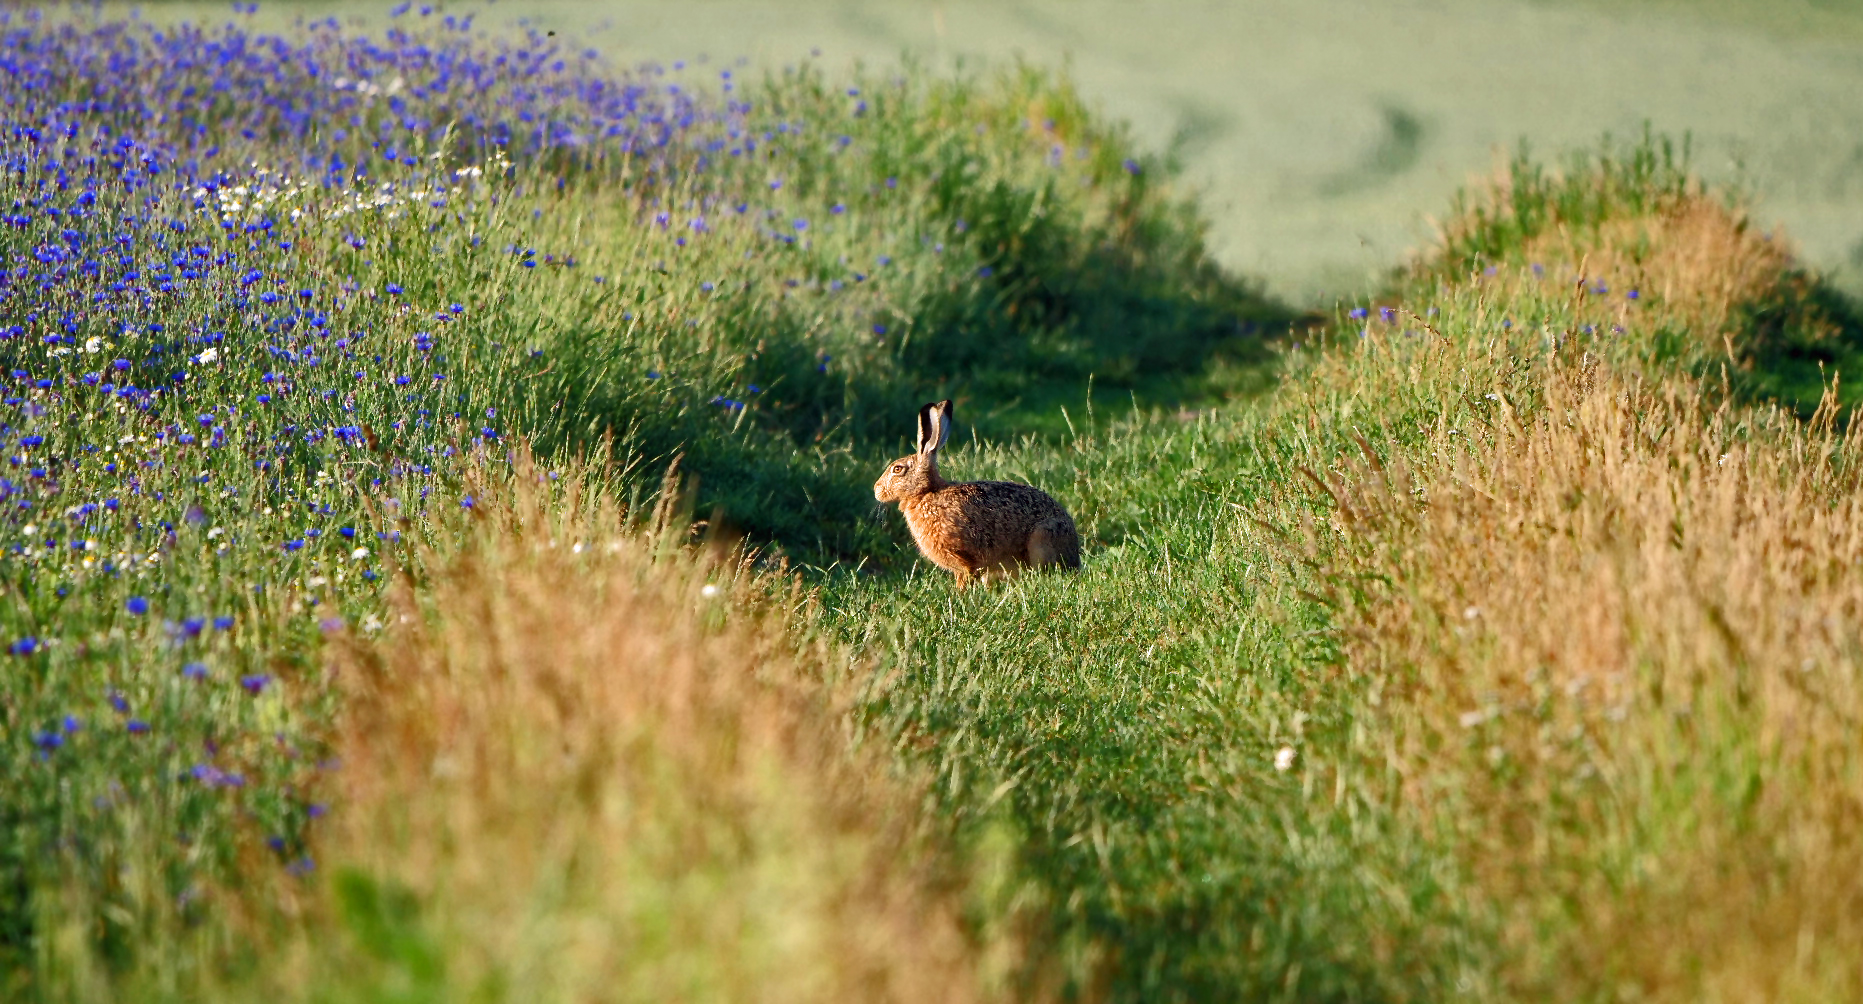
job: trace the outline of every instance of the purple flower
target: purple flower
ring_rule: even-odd
[[[240,686],[252,695],[259,695],[272,681],[272,677],[267,674],[253,674],[240,677]]]
[[[184,677],[194,681],[204,680],[208,674],[208,668],[204,663],[196,662],[191,662],[184,665],[181,671]]]
[[[126,728],[129,733],[136,735],[144,734],[151,730],[148,723],[140,719],[132,718],[126,722]]]
[[[148,601],[142,596],[132,596],[125,602],[125,608],[128,613],[135,616],[145,615],[149,609]]]

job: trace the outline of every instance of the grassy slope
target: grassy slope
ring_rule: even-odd
[[[1088,116],[1070,87],[1033,72],[954,82],[916,74],[835,83],[804,69],[752,82],[708,76],[705,95],[654,67],[613,86],[609,70],[538,35],[497,40],[435,16],[376,40],[317,24],[268,40],[234,27],[169,32],[75,15],[73,21],[7,20],[1,33],[19,89],[0,192],[13,208],[0,239],[7,266],[7,444],[14,453],[0,555],[0,632],[9,652],[0,699],[0,987],[7,995],[108,996],[117,977],[183,995],[202,972],[254,959],[236,915],[292,914],[294,874],[319,890],[324,811],[350,783],[331,754],[345,697],[324,668],[328,640],[383,632],[383,583],[398,566],[425,583],[460,545],[472,469],[522,437],[566,465],[574,453],[613,453],[613,492],[637,507],[658,496],[665,467],[678,457],[698,509],[817,562],[860,553],[898,554],[899,531],[872,519],[867,471],[896,448],[900,417],[934,393],[992,401],[999,428],[1021,427],[1020,410],[1098,372],[1107,389],[1199,371],[1210,355],[1258,359],[1261,327],[1288,314],[1208,265],[1195,216],[1154,163]],[[725,857],[724,870],[755,871],[765,859]],[[634,137],[590,146],[582,129]]]
[[[871,106],[805,72],[756,91],[750,134],[784,125],[827,142],[775,141],[781,190],[762,167],[531,162],[450,213],[367,218],[367,257],[313,216],[298,249],[250,246],[289,293],[297,277],[399,282],[430,307],[468,295],[442,346],[450,378],[546,449],[588,448],[613,431],[622,467],[602,490],[641,499],[676,448],[704,475],[699,504],[821,563],[819,602],[792,626],[817,640],[792,663],[768,620],[715,617],[691,598],[705,572],[623,533],[609,563],[535,546],[575,520],[463,462],[392,395],[360,399],[397,458],[433,458],[431,481],[375,459],[409,503],[434,491],[445,505],[378,523],[408,530],[413,607],[388,607],[358,582],[318,593],[316,564],[272,547],[307,501],[372,528],[388,505],[364,484],[314,478],[335,448],[291,454],[302,481],[242,474],[246,501],[213,516],[265,545],[215,557],[191,536],[132,581],[60,563],[89,605],[9,591],[8,630],[59,639],[9,678],[9,843],[8,980],[47,998],[106,999],[116,994],[395,999],[510,993],[547,968],[555,993],[732,998],[777,985],[796,994],[936,995],[940,971],[977,972],[979,993],[1362,999],[1843,996],[1852,993],[1858,764],[1846,738],[1858,714],[1855,442],[1754,401],[1772,391],[1806,402],[1804,373],[1770,384],[1778,359],[1848,359],[1856,332],[1807,277],[1648,146],[1550,179],[1521,164],[1507,193],[1459,216],[1443,256],[1393,282],[1389,304],[1288,349],[1286,383],[1262,400],[1190,413],[1083,402],[1036,435],[1011,439],[1094,373],[1175,404],[1249,386],[1253,323],[1286,318],[1208,268],[1193,218],[1066,91],[1027,75],[988,85],[858,81]],[[917,398],[949,391],[984,439],[953,451],[953,473],[1030,480],[1067,501],[1096,545],[1086,570],[956,594],[867,514],[861,487]],[[233,636],[184,641],[118,612],[132,588],[168,605],[244,596],[267,583]],[[396,300],[344,291],[330,312],[394,347],[381,375],[431,366]],[[314,598],[362,617],[419,610],[426,624],[344,648],[344,676],[323,676]],[[684,251],[657,213],[728,210],[754,194],[759,209]],[[260,455],[326,415],[303,393],[245,429]],[[253,323],[212,392],[250,397],[269,330]],[[111,685],[151,718],[158,746],[102,735]],[[53,456],[141,418],[99,410],[63,417]],[[50,369],[35,408],[80,395],[78,373],[11,343],[20,364]],[[174,780],[197,743],[214,765],[248,772],[252,790]],[[92,718],[48,755],[25,738],[76,706]],[[159,302],[173,328],[216,323],[207,293]],[[456,746],[483,751],[459,785],[430,783]],[[633,943],[638,985],[613,982],[609,944]],[[307,821],[323,792],[357,812],[335,828]],[[868,742],[853,755],[820,737],[853,716]],[[352,769],[310,771],[297,746],[341,750]],[[215,663],[208,685],[177,682],[175,663],[201,653]],[[762,652],[755,686],[720,683],[743,652]],[[70,491],[107,491],[97,466],[69,465]],[[233,681],[247,666],[279,675],[249,697]],[[323,864],[305,881],[280,873],[309,848]],[[719,684],[700,720],[676,694]],[[566,263],[527,270],[506,242]],[[1013,365],[978,374],[970,362],[1007,348]],[[614,659],[662,645],[690,661]],[[609,726],[618,719],[640,743],[621,756]],[[911,818],[920,778],[935,833]],[[598,615],[615,601],[637,612],[631,626]],[[898,269],[852,277],[883,253]],[[875,741],[904,755],[890,775]]]
[[[844,576],[827,585],[824,625],[859,648],[885,654],[870,713],[903,753],[937,772],[942,807],[963,828],[1007,827],[1024,842],[1025,908],[1048,918],[1055,960],[1079,984],[1132,1000],[1278,996],[1322,1000],[1560,997],[1833,999],[1858,989],[1844,949],[1860,889],[1837,862],[1854,859],[1862,766],[1840,736],[1857,709],[1855,440],[1740,400],[1767,386],[1774,352],[1852,344],[1854,328],[1825,309],[1779,251],[1697,190],[1657,146],[1645,145],[1553,177],[1521,162],[1508,189],[1459,215],[1443,254],[1393,290],[1394,314],[1344,320],[1340,344],[1297,352],[1289,382],[1266,402],[1181,423],[1166,416],[1098,425],[1058,448],[1029,444],[958,451],[950,465],[959,476],[1026,478],[1054,489],[1102,543],[1079,577],[1032,576],[995,590],[957,594],[929,571],[896,583]],[[1779,616],[1825,618],[1817,632],[1782,626]]]

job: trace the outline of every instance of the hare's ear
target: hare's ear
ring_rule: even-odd
[[[937,428],[935,423],[936,405],[927,403],[920,408],[918,415],[918,429],[915,450],[921,454],[931,452],[937,448],[938,441]]]
[[[937,436],[935,449],[942,449],[949,437],[953,422],[953,402],[949,399],[945,399],[937,405]]]

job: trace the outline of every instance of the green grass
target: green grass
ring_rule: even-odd
[[[1333,500],[1373,474],[1363,463],[1411,463],[1540,414],[1547,375],[1592,357],[1648,378],[1727,370],[1715,332],[1699,330],[1687,288],[1665,303],[1644,292],[1616,332],[1599,321],[1616,309],[1530,270],[1525,247],[1547,222],[1573,228],[1659,216],[1677,200],[1701,198],[1666,147],[1648,142],[1552,176],[1522,158],[1500,213],[1464,211],[1444,253],[1391,292],[1403,313],[1342,321],[1316,366],[1311,345],[1291,355],[1285,384],[1262,401],[1184,421],[1160,412],[1085,426],[1060,445],[1029,441],[957,450],[946,464],[954,478],[1012,477],[1048,487],[1073,510],[1093,548],[1079,576],[1031,575],[991,590],[954,593],[943,575],[922,564],[902,578],[838,572],[824,582],[822,626],[858,650],[881,653],[869,710],[876,732],[937,776],[938,807],[961,833],[1004,827],[1018,835],[1030,899],[1073,986],[1123,1000],[1415,1000],[1512,998],[1613,999],[1616,973],[1554,963],[1552,973],[1520,977],[1522,941],[1503,932],[1511,896],[1488,886],[1465,832],[1492,835],[1493,813],[1549,810],[1526,795],[1512,808],[1463,804],[1449,796],[1487,771],[1440,750],[1444,804],[1416,812],[1399,793],[1418,783],[1400,751],[1415,735],[1384,689],[1398,686],[1343,651],[1374,628],[1355,619],[1406,566],[1402,558],[1344,570]],[[1852,308],[1791,271],[1727,316],[1748,366],[1731,399],[1749,401],[1793,380],[1766,339],[1835,323],[1851,339]],[[1561,831],[1596,856],[1565,865],[1581,876],[1611,853],[1647,856],[1675,835],[1659,789],[1617,794],[1648,830],[1619,847],[1591,821]],[[1669,784],[1737,753],[1730,747],[1689,747]],[[1553,925],[1523,949],[1546,958],[1577,958]],[[1793,439],[1760,404],[1745,437]],[[1565,881],[1551,870],[1512,898]],[[1656,979],[1638,992],[1695,993]],[[1293,770],[1275,769],[1281,747],[1296,751]],[[1611,907],[1581,902],[1567,908],[1582,917]],[[1854,457],[1841,449],[1833,461],[1854,473]],[[1605,274],[1622,304],[1624,276]],[[1485,272],[1491,261],[1520,281]]]
[[[1067,83],[1027,69],[986,80],[873,74],[833,82],[804,67],[732,85],[745,110],[728,122],[701,118],[692,136],[653,158],[559,153],[515,159],[462,128],[411,166],[374,159],[364,120],[313,137],[320,148],[370,166],[371,180],[348,191],[271,173],[210,194],[143,186],[133,173],[103,179],[73,241],[123,241],[124,267],[175,280],[169,290],[124,293],[126,312],[80,309],[79,293],[55,287],[4,353],[29,376],[17,399],[39,479],[7,531],[0,632],[16,652],[3,683],[7,747],[0,764],[0,932],[6,987],[36,987],[70,932],[111,970],[133,972],[162,953],[141,943],[167,924],[212,920],[214,890],[314,859],[318,815],[335,789],[327,750],[338,703],[322,664],[325,637],[380,635],[382,587],[398,567],[422,581],[428,553],[449,554],[471,493],[463,472],[520,437],[562,465],[583,454],[613,465],[623,508],[644,512],[676,461],[700,510],[782,554],[816,563],[897,552],[904,533],[873,518],[867,482],[924,397],[954,395],[989,428],[1013,429],[1065,387],[1094,383],[1110,396],[1157,388],[1203,401],[1233,384],[1200,377],[1212,356],[1250,367],[1263,357],[1262,332],[1292,315],[1208,264],[1193,208],[1174,193],[1162,166],[1092,118]],[[287,162],[283,124],[261,109],[253,122],[210,120],[197,137],[236,166]],[[104,112],[50,141],[57,157],[80,158],[132,122]],[[33,261],[47,235],[15,225],[0,233],[8,260]],[[45,197],[36,173],[0,179],[0,197],[30,205]],[[221,269],[196,282],[170,272],[194,256]],[[99,381],[166,390],[136,398],[104,395]]]
[[[220,361],[146,407],[80,398],[90,356],[7,342],[8,359],[56,382],[33,401],[65,499],[117,498],[83,525],[87,548],[45,547],[16,519],[0,608],[5,637],[38,639],[0,678],[8,740],[0,765],[0,990],[29,999],[189,998],[440,999],[461,991],[444,973],[499,967],[496,904],[573,926],[550,898],[505,900],[350,868],[286,872],[327,848],[367,857],[316,820],[351,781],[327,757],[356,735],[329,664],[387,650],[408,666],[453,665],[394,615],[438,598],[493,595],[469,561],[514,439],[563,472],[593,454],[614,516],[668,503],[662,478],[675,459],[714,542],[745,533],[766,570],[799,569],[806,600],[786,606],[810,723],[892,763],[903,799],[918,791],[941,905],[960,900],[979,971],[1023,996],[1124,1000],[1690,999],[1712,991],[1807,999],[1856,986],[1842,967],[1844,880],[1820,900],[1790,846],[1849,853],[1857,767],[1840,745],[1775,741],[1773,706],[1717,679],[1818,680],[1837,719],[1857,709],[1841,681],[1855,648],[1754,630],[1734,670],[1697,653],[1638,649],[1640,679],[1696,688],[1631,706],[1611,733],[1504,652],[1513,635],[1469,637],[1461,585],[1499,581],[1477,542],[1446,552],[1476,571],[1439,581],[1407,559],[1435,545],[1428,515],[1534,431],[1573,427],[1592,387],[1616,388],[1652,426],[1631,453],[1685,422],[1723,452],[1794,458],[1766,468],[1806,513],[1851,511],[1857,448],[1817,406],[1828,375],[1863,364],[1855,307],[1772,249],[1660,139],[1606,148],[1551,172],[1520,156],[1503,194],[1458,203],[1439,253],[1314,324],[1211,263],[1203,224],[1163,163],[1093,116],[1067,82],[1024,67],[991,79],[825,73],[806,67],[735,85],[758,156],[715,160],[693,145],[651,162],[568,155],[503,164],[463,139],[445,166],[490,168],[448,202],[351,213],[329,192],[279,195],[292,246],[215,228],[192,237],[267,273],[261,288],[328,307],[348,354],[217,287],[157,299],[135,332],[86,317],[74,344],[98,338],[141,384],[167,380],[191,333],[227,330]],[[1024,480],[1066,503],[1088,543],[1085,568],[963,591],[913,554],[895,515],[875,516],[869,479],[906,444],[917,403],[948,395],[959,403],[948,476]],[[1702,955],[1700,931],[1637,960],[1585,942],[1587,932],[1691,915],[1654,861],[1738,898],[1771,887],[1802,948],[1788,973],[1759,922],[1728,937],[1754,957],[1746,970]],[[817,821],[790,813],[768,859],[724,839],[690,914],[625,900],[610,915],[630,925],[750,915],[780,931],[782,911],[732,897],[807,869]],[[755,834],[781,803],[758,774],[748,788],[671,801],[664,832]],[[1841,592],[1849,538],[1835,533],[1797,603],[1855,628]],[[194,218],[189,198],[106,190],[100,220]],[[353,390],[322,396],[320,374],[275,363],[280,341],[362,368]],[[173,438],[202,408],[215,408],[243,454]],[[1577,773],[1550,730],[1574,723],[1616,788]],[[667,631],[715,645],[714,624],[667,586]],[[1638,533],[1574,523],[1575,548],[1606,555]],[[438,635],[474,641],[472,617],[427,609]],[[228,135],[238,157],[261,158],[272,140]],[[691,996],[720,1000],[747,992],[696,978]],[[134,494],[103,463],[144,465]],[[483,928],[447,927],[447,910],[482,911]],[[4,175],[0,198],[31,196],[33,181]],[[554,738],[534,722],[511,761]],[[0,252],[28,254],[28,239],[0,230]],[[1535,710],[1499,722],[1503,692]],[[233,618],[191,634],[188,616]],[[706,954],[666,953],[700,973]],[[387,576],[413,600],[385,603]]]

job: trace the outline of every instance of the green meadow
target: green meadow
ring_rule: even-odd
[[[239,18],[197,30],[94,11],[0,21],[16,94],[0,147],[8,472],[0,487],[0,997],[34,1001],[873,1000],[1836,1001],[1863,995],[1863,482],[1857,426],[1863,319],[1827,246],[1807,255],[1717,162],[1723,147],[1643,127],[1520,148],[1487,180],[1389,208],[1417,180],[1409,152],[1370,154],[1397,182],[1333,175],[1274,225],[1358,232],[1332,210],[1377,202],[1378,241],[1302,240],[1275,271],[1210,191],[1211,153],[1120,118],[1069,73],[1026,62],[973,68],[610,61],[594,29],[503,27],[417,7],[362,26]],[[1072,511],[1085,564],[957,590],[870,494],[885,461],[908,450],[919,403],[956,400],[946,476],[1037,484]],[[1842,15],[1809,11],[1753,36],[1774,47],[1841,43]],[[1694,33],[1751,30],[1754,10],[1731,2],[1688,22]],[[1585,18],[1582,3],[1519,16]]]

